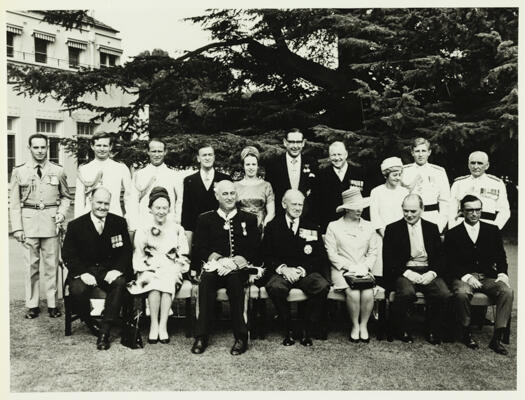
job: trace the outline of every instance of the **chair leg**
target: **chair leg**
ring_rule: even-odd
[[[392,304],[387,300],[385,300],[385,317],[386,337],[387,341],[392,342],[393,340],[394,333],[393,332],[393,324],[391,308]]]
[[[63,301],[64,299],[64,304],[65,324],[65,336],[71,336],[72,334],[72,313],[70,299],[71,301],[69,294],[68,296],[64,296]]]
[[[381,340],[385,337],[386,323],[385,318],[386,320],[386,300],[381,300],[379,301],[378,302],[378,319],[376,336],[377,340]]]
[[[185,338],[189,338],[193,336],[193,326],[194,322],[193,313],[192,301],[191,297],[186,299],[185,300],[185,311],[186,315],[184,327],[185,333]]]
[[[266,301],[263,299],[259,299],[257,300],[258,304],[258,325],[259,339],[265,339],[266,337],[267,329],[266,331],[267,325]]]
[[[257,308],[258,308],[257,300],[255,299],[249,298],[248,301],[248,316],[250,336],[253,340],[258,338],[258,312]]]

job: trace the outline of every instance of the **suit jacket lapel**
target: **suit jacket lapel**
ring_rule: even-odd
[[[471,246],[473,246],[478,242],[479,242],[481,234],[481,225],[480,228],[476,242],[473,242],[468,233],[464,224],[462,222],[461,224],[461,233],[463,237],[464,242]]]

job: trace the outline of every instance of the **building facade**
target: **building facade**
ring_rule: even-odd
[[[87,18],[81,30],[77,29],[67,30],[61,26],[43,22],[44,13],[36,11],[6,11],[7,63],[25,66],[43,67],[76,72],[80,67],[99,68],[120,65],[122,53],[121,39],[117,35],[118,31],[91,17]],[[105,121],[95,124],[89,121],[96,115],[92,112],[79,110],[72,112],[62,111],[62,104],[50,98],[41,101],[36,97],[24,97],[13,90],[13,85],[7,83],[7,137],[8,171],[9,177],[13,167],[28,160],[27,142],[30,135],[36,133],[43,133],[49,136],[49,159],[64,166],[68,177],[69,186],[73,186],[76,178],[77,162],[76,158],[66,153],[59,143],[61,138],[88,137],[97,131],[117,131],[119,123]],[[126,106],[135,98],[115,88],[109,88],[107,93],[100,93],[96,98],[87,95],[83,100],[105,106]]]

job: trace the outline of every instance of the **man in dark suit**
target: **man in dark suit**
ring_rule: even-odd
[[[204,212],[217,209],[218,205],[213,189],[215,183],[224,180],[230,179],[228,176],[214,169],[215,156],[214,149],[210,146],[204,146],[198,149],[197,161],[201,164],[199,171],[186,177],[183,182],[183,199],[181,215],[181,224],[187,233],[188,241],[191,247],[192,240],[192,236],[196,226],[198,216]]]
[[[282,200],[282,205],[285,211],[285,215],[277,217],[269,223],[266,228],[263,243],[263,255],[266,272],[269,276],[266,289],[279,314],[284,331],[283,345],[288,346],[295,344],[291,327],[291,317],[286,299],[291,288],[300,288],[308,297],[306,311],[308,321],[302,330],[301,344],[305,346],[312,346],[311,334],[314,329],[318,327],[325,307],[326,299],[330,285],[327,279],[329,268],[329,264],[319,228],[317,225],[301,217],[304,203],[304,196],[299,190],[289,189],[285,194]]]
[[[416,194],[407,195],[402,204],[404,218],[391,224],[387,225],[383,242],[383,254],[384,276],[388,291],[395,290],[395,300],[392,307],[393,311],[394,321],[399,339],[405,342],[414,341],[407,330],[407,313],[409,304],[416,301],[416,290],[424,293],[429,315],[429,330],[426,339],[432,344],[440,344],[445,331],[446,310],[451,294],[445,282],[441,276],[443,266],[441,241],[437,225],[420,218],[424,208],[422,198]]]
[[[496,317],[494,334],[489,345],[491,349],[500,354],[507,354],[507,349],[502,345],[501,340],[511,312],[514,294],[510,287],[507,272],[508,266],[500,232],[497,226],[480,221],[482,206],[481,200],[473,195],[465,195],[460,202],[461,211],[464,217],[464,222],[445,233],[446,267],[446,274],[451,281],[451,285],[454,296],[454,306],[458,319],[463,331],[463,341],[467,347],[474,349],[479,347],[477,343],[472,337],[469,326],[471,321],[471,312],[470,301],[475,291],[480,291],[496,301]]]
[[[336,213],[336,209],[342,202],[342,192],[352,187],[358,187],[364,196],[365,182],[361,172],[354,168],[350,167],[347,161],[348,155],[347,151],[343,142],[335,141],[329,147],[329,156],[331,165],[320,170],[316,175],[316,182],[314,186],[312,195],[315,206],[315,210],[322,233],[325,233],[328,223],[337,219],[343,215],[343,213]]]
[[[266,173],[265,178],[272,186],[274,192],[276,205],[281,204],[282,198],[285,192],[289,189],[295,189],[301,191],[308,201],[315,179],[314,164],[302,157],[302,151],[306,143],[303,134],[299,130],[295,129],[286,134],[286,136],[283,140],[283,144],[286,149],[286,153],[273,162],[266,166]],[[276,206],[276,214],[284,215],[284,210]],[[304,212],[310,212],[310,206],[309,203]]]
[[[94,324],[90,316],[90,304],[89,295],[92,289],[97,286],[107,293],[103,317],[97,341],[97,349],[106,350],[110,347],[109,340],[110,326],[118,318],[122,306],[127,297],[126,284],[132,273],[132,249],[127,224],[124,218],[108,212],[111,198],[110,192],[105,187],[99,187],[93,192],[91,200],[91,211],[69,222],[62,250],[62,258],[68,269],[68,277],[71,296],[76,304],[81,318],[93,329]]]
[[[199,309],[196,326],[195,341],[191,350],[193,354],[200,354],[205,351],[208,344],[208,337],[216,299],[216,292],[219,288],[226,287],[229,301],[235,341],[230,353],[234,355],[240,355],[247,350],[248,331],[246,322],[244,318],[244,287],[248,279],[247,266],[259,263],[258,258],[260,235],[257,225],[257,217],[252,214],[236,209],[237,194],[232,181],[224,180],[217,183],[215,187],[215,194],[219,206],[217,210],[207,212],[200,215],[197,221],[191,267],[196,273],[201,273],[200,278],[198,299]]]

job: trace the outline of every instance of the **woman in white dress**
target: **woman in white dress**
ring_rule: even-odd
[[[368,321],[374,306],[374,296],[372,287],[361,289],[351,289],[345,278],[346,275],[363,276],[370,275],[377,257],[380,240],[371,223],[361,218],[363,208],[368,207],[369,199],[361,197],[361,191],[357,188],[350,188],[342,193],[343,204],[337,207],[337,212],[345,211],[345,215],[335,221],[329,223],[324,240],[329,260],[332,264],[331,271],[332,282],[336,291],[341,291],[345,292],[347,309],[352,323],[352,327],[349,339],[352,342],[369,342],[369,334],[367,328]]]
[[[149,207],[153,217],[152,222],[137,230],[134,241],[135,249],[133,259],[133,268],[137,274],[137,278],[128,289],[132,294],[147,293],[151,320],[148,343],[153,344],[158,342],[169,343],[169,336],[167,330],[167,322],[172,303],[173,297],[182,283],[182,274],[189,270],[189,261],[187,257],[189,249],[184,229],[171,218],[167,218],[170,211],[170,199],[165,187],[154,187],[151,192],[149,198]]]
[[[382,239],[387,225],[400,219],[403,218],[402,205],[403,200],[409,193],[408,189],[402,186],[401,182],[403,167],[402,160],[397,157],[391,157],[384,160],[381,165],[381,171],[385,179],[385,183],[372,189],[370,193],[370,219],[373,227],[380,236],[381,242],[376,262],[373,271],[374,276],[379,277],[383,277],[382,248]],[[381,278],[377,281],[381,285]]]
[[[409,193],[408,189],[401,185],[401,181],[403,166],[401,159],[397,157],[391,157],[384,160],[381,165],[381,171],[386,180],[384,184],[375,187],[370,194],[370,214],[372,225],[383,238],[386,225],[403,218],[402,205],[403,200]]]

